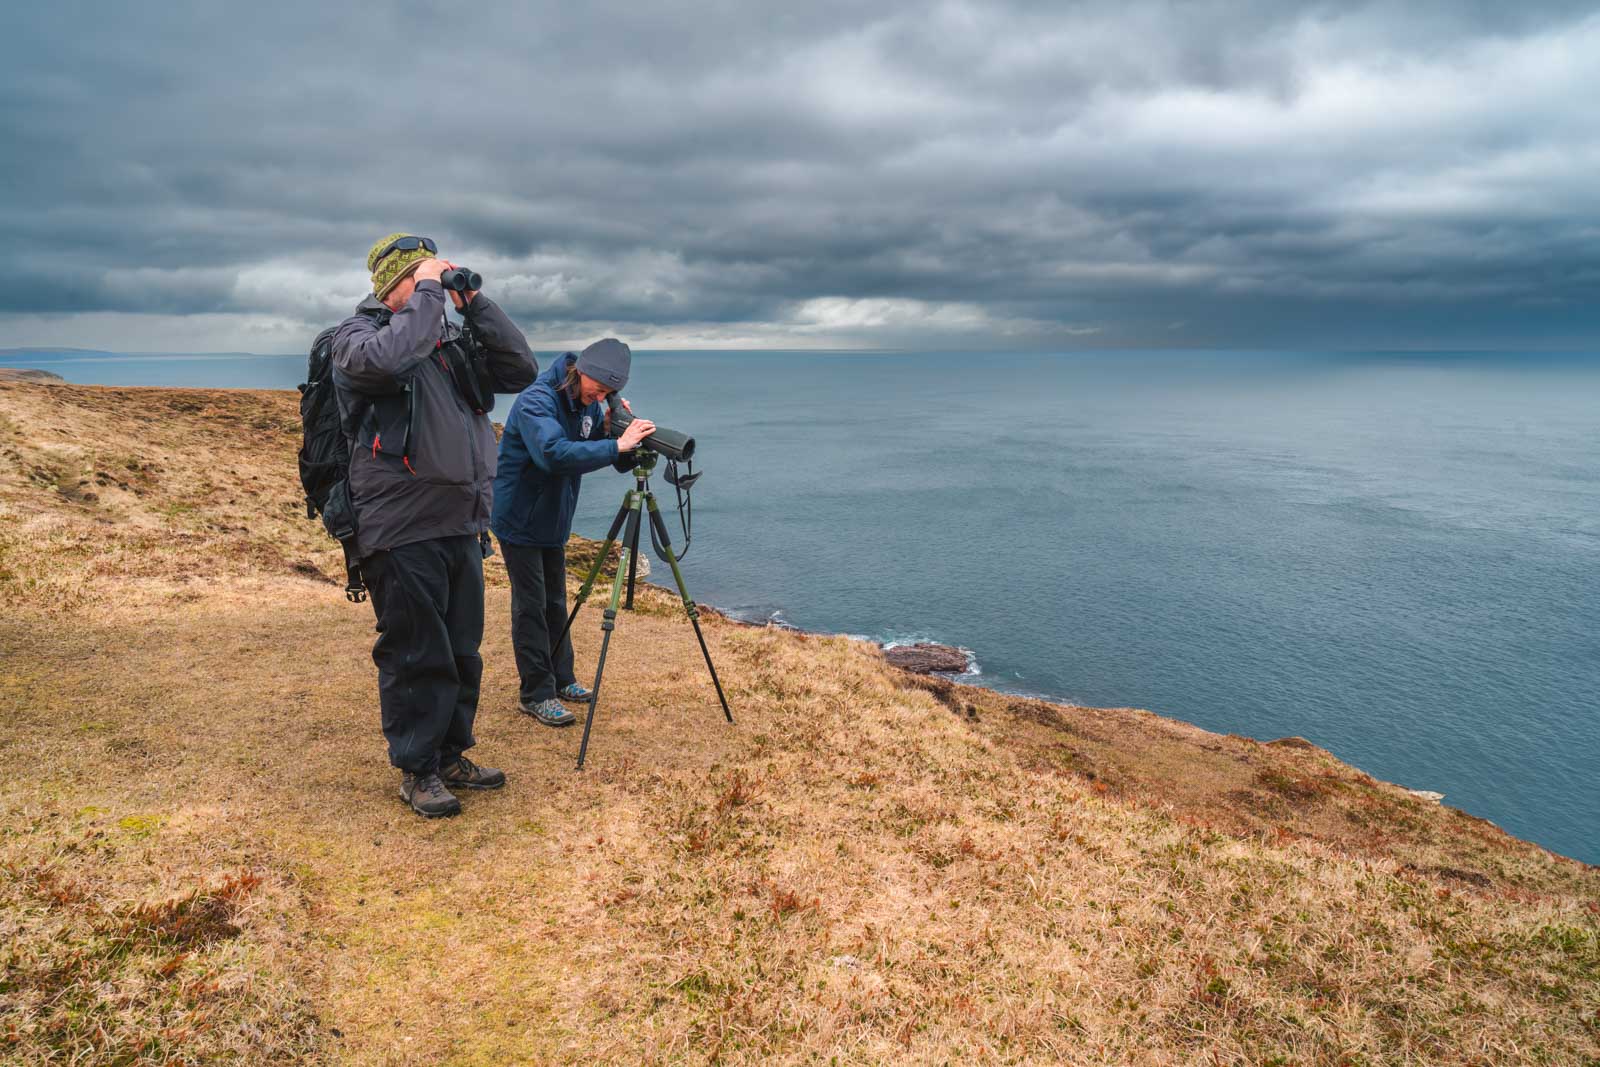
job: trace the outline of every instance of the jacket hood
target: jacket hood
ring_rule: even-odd
[[[559,395],[561,384],[565,379],[568,368],[574,363],[577,357],[575,353],[568,351],[551,360],[550,365],[541,372],[537,381],[547,385]]]

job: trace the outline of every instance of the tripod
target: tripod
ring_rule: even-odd
[[[612,547],[622,531],[621,551],[609,602],[602,621],[603,638],[580,746],[576,769],[582,770],[600,693],[608,650],[625,584],[626,594],[623,610],[633,610],[642,511],[647,510],[652,542],[658,555],[670,565],[680,598],[693,627],[725,716],[729,724],[734,721],[699,625],[699,611],[688,593],[654,495],[649,486],[649,479],[658,457],[655,452],[641,447],[637,452],[638,463],[635,469],[636,487],[627,491],[602,546],[579,591],[561,634],[551,647],[560,648],[599,575]]]

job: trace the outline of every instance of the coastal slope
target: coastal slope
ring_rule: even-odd
[[[110,388],[0,380],[0,954],[0,1062],[456,1062],[1600,1063],[1600,873],[1350,768],[1306,742],[1221,736],[1143,711],[1052,705],[902,673],[865,642],[742,625],[708,612],[706,635],[738,722],[725,724],[677,599],[647,589],[614,638],[587,770],[575,774],[576,731],[553,732],[517,715],[502,566],[491,559],[478,758],[509,773],[505,791],[465,795],[460,818],[429,823],[401,806],[377,726],[370,607],[344,602],[337,547],[305,516],[294,469],[299,427],[294,393]],[[574,631],[580,670],[592,669],[600,631],[593,607]]]

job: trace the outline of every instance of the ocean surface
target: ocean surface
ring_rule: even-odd
[[[697,436],[701,463],[685,577],[695,598],[750,618],[887,640],[933,639],[971,650],[980,684],[1084,704],[1145,708],[1208,728],[1266,739],[1300,734],[1379,778],[1446,794],[1447,802],[1560,852],[1600,864],[1600,356],[1529,354],[1369,354],[1136,352],[1052,354],[639,352],[627,394],[640,414]],[[0,366],[37,366],[84,383],[293,388],[303,372],[303,357],[57,356],[0,358]],[[601,537],[631,480],[608,471],[585,478],[577,530]]]

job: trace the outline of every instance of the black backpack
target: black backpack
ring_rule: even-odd
[[[356,604],[366,599],[366,591],[360,571],[356,537],[356,519],[347,484],[351,445],[344,435],[332,372],[332,342],[337,327],[323,330],[314,341],[309,354],[306,382],[299,386],[303,438],[299,456],[300,478],[305,495],[308,520],[320,514],[325,528],[343,546],[347,576],[346,597]]]

